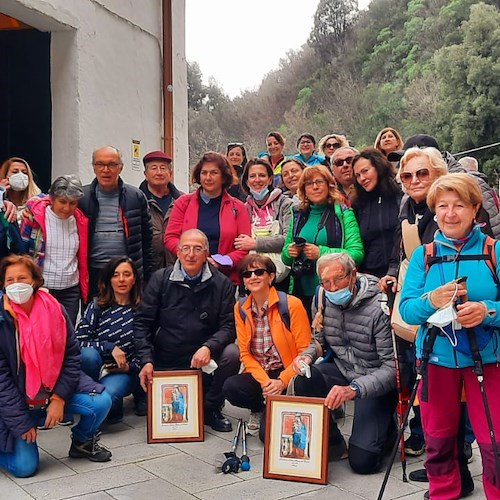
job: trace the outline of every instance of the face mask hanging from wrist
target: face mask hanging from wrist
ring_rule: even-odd
[[[455,292],[450,302],[436,311],[428,318],[427,323],[440,329],[443,334],[447,337],[453,347],[457,347],[458,341],[455,331],[462,329],[462,325],[458,321],[457,311],[455,307],[455,301],[458,291],[458,284],[456,284]],[[444,327],[451,326],[451,334],[446,331]]]

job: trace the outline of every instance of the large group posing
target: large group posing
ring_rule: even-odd
[[[33,475],[39,467],[37,432],[58,425],[73,425],[69,457],[105,462],[113,455],[98,440],[108,425],[124,420],[124,398],[132,394],[135,414],[147,415],[147,393],[156,370],[217,369],[203,371],[204,423],[219,432],[231,432],[232,423],[222,412],[225,401],[250,411],[248,432],[264,441],[266,400],[269,396],[285,394],[322,397],[330,411],[329,460],[348,459],[352,469],[361,475],[378,472],[397,435],[398,380],[411,387],[417,371],[423,376],[404,448],[408,455],[427,454],[425,469],[412,472],[411,479],[430,482],[426,498],[448,500],[468,495],[475,487],[467,464],[472,457],[471,445],[476,439],[483,459],[483,486],[488,498],[500,498],[500,459],[491,437],[500,435],[500,272],[498,267],[500,226],[498,198],[472,157],[457,161],[429,135],[417,134],[404,141],[396,129],[384,128],[371,146],[357,151],[342,134],[326,134],[318,143],[308,132],[297,138],[297,154],[285,155],[285,137],[275,130],[266,136],[266,150],[249,159],[243,143],[229,143],[225,154],[207,151],[192,169],[192,183],[199,188],[183,195],[172,182],[172,157],[161,151],[152,151],[143,158],[145,181],[137,188],[121,180],[122,153],[109,145],[92,152],[95,180],[84,187],[74,174],[55,178],[47,195],[40,192],[29,164],[20,157],[9,158],[0,169],[0,187],[3,200],[0,223],[0,466],[18,478]],[[339,428],[348,400],[354,400],[353,425],[348,445]],[[393,293],[396,299],[390,315],[384,305]],[[477,381],[478,364],[483,369],[484,385]]]

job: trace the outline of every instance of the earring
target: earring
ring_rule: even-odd
[[[434,222],[437,222],[437,216],[436,214],[433,218]]]

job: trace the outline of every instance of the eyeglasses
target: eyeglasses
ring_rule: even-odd
[[[328,182],[324,179],[320,178],[321,179],[317,179],[304,182],[304,186],[306,187],[310,187],[314,186],[318,187],[322,186]]]
[[[162,172],[166,172],[171,170],[171,168],[170,166],[160,165],[155,165],[151,166],[148,166],[147,169],[148,171],[155,172],[159,171]]]
[[[339,143],[326,143],[324,146],[324,148],[328,148],[337,149],[341,146],[340,145]]]
[[[351,165],[352,165],[352,163],[354,158],[355,157],[351,156],[344,159],[339,159],[335,160],[332,162],[334,166],[339,167],[343,166],[344,164]]]
[[[120,165],[121,167],[121,163],[111,162],[106,163],[102,162],[96,162],[92,165],[94,165],[94,167],[100,170],[102,170],[107,167],[108,168],[111,170],[117,169]]]
[[[400,176],[401,181],[405,184],[410,184],[413,180],[415,177],[418,181],[425,182],[423,181],[428,181],[430,176],[430,172],[429,169],[424,168],[418,170],[414,173],[406,172],[401,173]]]
[[[199,255],[208,250],[204,247],[200,246],[194,246],[184,245],[179,248],[180,253],[184,255],[187,255],[191,253],[191,252],[195,255]]]
[[[258,269],[251,270],[247,270],[242,272],[242,277],[246,279],[250,278],[252,275],[253,273],[254,275],[259,277],[265,275],[263,274],[267,273],[267,270],[262,268],[258,268]]]
[[[347,274],[341,277],[331,278],[333,279],[327,280],[320,280],[320,285],[324,287],[329,288],[333,285],[336,286],[350,275],[350,273],[347,273]]]

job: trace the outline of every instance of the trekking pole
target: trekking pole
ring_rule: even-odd
[[[417,367],[417,376],[410,397],[408,407],[404,415],[402,424],[399,430],[399,433],[392,451],[384,478],[377,499],[382,500],[389,477],[398,449],[399,444],[406,428],[409,416],[411,410],[421,381],[426,374],[429,361],[439,329],[433,325],[427,333],[424,340],[422,356],[420,363]]]

